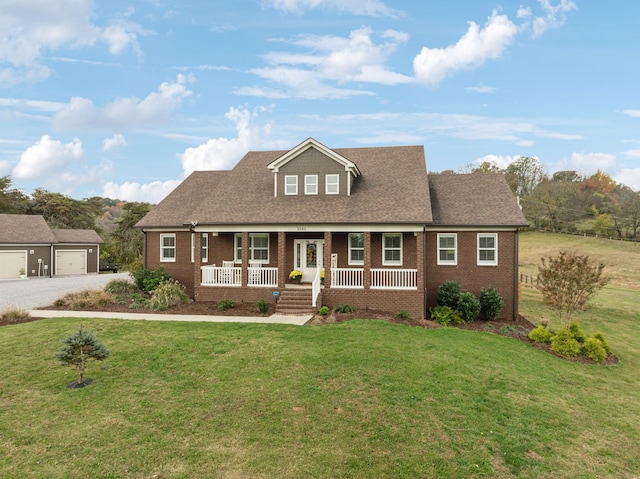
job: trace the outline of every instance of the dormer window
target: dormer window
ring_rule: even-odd
[[[286,175],[285,178],[285,195],[297,195],[298,193],[298,176],[296,175]]]
[[[318,175],[305,175],[305,195],[318,195]]]
[[[335,195],[339,194],[339,174],[327,174],[325,177],[325,194],[330,195]]]

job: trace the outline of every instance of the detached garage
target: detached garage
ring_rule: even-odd
[[[28,277],[50,277],[56,275],[77,275],[99,273],[99,247],[103,242],[99,235],[93,230],[51,229],[41,215],[16,215],[0,214],[0,279],[19,279],[22,269]]]

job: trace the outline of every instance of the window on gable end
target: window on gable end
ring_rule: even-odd
[[[285,195],[298,195],[298,175],[285,175]]]
[[[477,239],[477,249],[478,253],[477,262],[478,265],[498,265],[497,245],[498,239],[496,233],[485,233],[483,234],[478,234]]]
[[[334,195],[339,194],[339,174],[327,174],[325,177],[325,194],[330,195]]]
[[[305,175],[305,195],[318,195],[318,175]]]

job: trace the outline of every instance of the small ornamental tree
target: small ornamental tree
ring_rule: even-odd
[[[62,366],[71,366],[76,368],[78,373],[78,380],[69,384],[70,388],[82,387],[90,381],[84,377],[88,362],[92,360],[100,361],[109,357],[110,353],[100,341],[96,337],[94,333],[81,326],[76,332],[62,341],[64,345],[61,351],[56,353],[56,357],[60,362]]]
[[[593,261],[586,255],[580,255],[569,252],[562,252],[556,257],[542,258],[541,263],[538,269],[537,281],[545,302],[555,310],[560,320],[569,322],[573,313],[578,309],[583,309],[596,293],[608,283],[609,279],[603,273],[604,265]]]

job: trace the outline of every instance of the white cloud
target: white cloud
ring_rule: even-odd
[[[404,14],[400,11],[389,7],[379,0],[274,0],[263,0],[263,6],[267,7],[271,7],[282,11],[300,14],[307,10],[321,8],[334,11],[349,13],[356,15],[371,16],[399,17]]]
[[[237,132],[237,138],[226,138],[222,137],[208,140],[207,142],[196,147],[187,148],[183,153],[178,156],[182,164],[185,177],[195,170],[224,170],[232,168],[242,157],[246,152],[264,144],[270,134],[270,124],[262,127],[252,124],[252,120],[256,117],[257,113],[253,113],[246,109],[238,109],[232,108],[224,115],[227,119],[235,123]]]
[[[9,107],[13,109],[32,110],[46,112],[54,112],[58,111],[64,107],[65,103],[47,101],[9,98],[0,98],[0,107]]]
[[[128,146],[124,136],[121,134],[114,134],[114,136],[110,138],[103,139],[103,145],[102,150],[107,151],[113,148],[118,147],[124,147]]]
[[[617,182],[628,186],[635,191],[640,191],[640,168],[623,168],[612,178]]]
[[[640,110],[632,109],[627,109],[623,111],[624,114],[634,118],[640,118]]]
[[[4,176],[9,174],[11,170],[11,165],[8,161],[4,160],[0,160],[0,176]]]
[[[486,60],[499,58],[513,41],[518,29],[516,25],[510,21],[506,15],[498,15],[495,10],[485,24],[484,28],[480,28],[475,22],[469,22],[469,29],[458,41],[455,45],[451,45],[445,48],[431,48],[423,47],[420,53],[414,58],[413,66],[416,77],[421,82],[435,84],[440,82],[446,77],[451,75],[460,70],[469,69],[482,65]]]
[[[102,108],[97,108],[89,98],[75,97],[53,117],[53,125],[59,129],[83,128],[114,129],[118,130],[137,129],[164,122],[169,118],[170,113],[182,103],[183,99],[192,95],[192,91],[188,90],[186,85],[192,78],[179,74],[173,83],[163,82],[159,87],[157,92],[152,92],[145,98],[141,100],[137,98],[119,98]]]
[[[390,56],[397,50],[398,46],[408,41],[409,35],[395,30],[388,30],[379,34],[381,40],[378,44],[373,40],[374,32],[369,28],[363,27],[351,32],[348,38],[328,35],[309,35],[301,36],[289,43],[305,50],[301,53],[281,52],[270,52],[263,57],[270,66],[251,70],[254,74],[273,83],[276,87],[243,87],[236,90],[236,94],[284,98],[288,97],[310,99],[335,98],[345,98],[357,95],[374,95],[366,90],[355,90],[342,87],[345,83],[351,82],[393,85],[414,82],[411,77],[394,72],[388,68],[386,64]]]
[[[518,159],[523,155],[512,155],[514,156],[506,155],[502,155],[488,154],[474,161],[475,164],[480,165],[485,162],[496,164],[499,168],[504,169],[510,164]]]
[[[107,182],[104,187],[102,196],[109,198],[127,201],[146,202],[157,204],[163,199],[181,183],[181,180],[169,180],[164,182],[158,181],[145,184],[141,184],[136,182],[126,182],[120,185],[112,182]]]
[[[74,139],[72,142],[64,144],[58,140],[53,140],[49,135],[45,135],[33,145],[27,148],[22,154],[18,163],[12,173],[16,178],[25,180],[49,178],[52,174],[56,174],[70,164],[75,162],[81,159],[83,154],[82,144],[79,139]]]
[[[606,153],[579,153],[573,152],[570,158],[564,158],[560,161],[555,169],[556,171],[565,170],[575,170],[584,174],[594,174],[597,170],[608,171],[615,171],[618,167],[618,162],[615,155]]]
[[[577,10],[576,4],[571,0],[560,0],[560,3],[555,6],[551,5],[550,0],[537,0],[544,12],[544,16],[538,16],[533,19],[533,37],[538,38],[544,34],[547,30],[560,27],[565,23],[567,13],[573,10]]]
[[[464,89],[467,91],[473,93],[480,93],[484,94],[489,93],[494,93],[497,89],[494,87],[492,87],[484,85],[479,85],[481,86],[472,87],[468,87]]]
[[[635,158],[640,158],[640,149],[631,149],[633,150],[628,150],[622,153],[624,155],[628,157]]]
[[[101,28],[91,22],[93,1],[89,0],[13,0],[0,2],[0,62],[8,63],[10,67],[0,71],[0,82],[8,84],[23,82],[36,82],[47,78],[52,71],[42,63],[42,58],[45,53],[67,48],[91,47],[97,42],[105,43],[112,54],[121,54],[127,47],[131,47],[136,54],[140,53],[137,35],[146,33],[136,24],[124,18],[114,18],[107,27]]]

